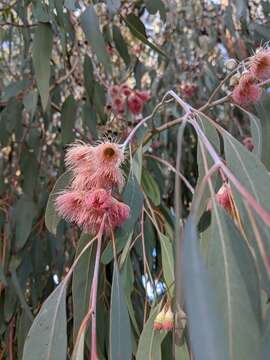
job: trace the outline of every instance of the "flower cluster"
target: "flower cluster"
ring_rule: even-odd
[[[172,311],[170,306],[165,305],[161,311],[161,312],[158,313],[154,321],[153,328],[156,330],[162,330],[169,331],[173,329],[174,325],[174,315]]]
[[[262,91],[258,82],[266,80],[270,77],[270,49],[260,49],[253,57],[252,55],[249,65],[249,71],[244,73],[240,78],[239,82],[233,91],[232,96],[234,102],[240,105],[244,106],[259,100],[262,94]]]
[[[97,233],[104,217],[106,214],[105,229],[107,232],[119,225],[123,224],[129,215],[130,209],[127,205],[117,200],[112,194],[115,189],[120,190],[124,183],[124,178],[120,166],[124,159],[124,154],[117,144],[109,142],[105,142],[95,146],[87,145],[83,143],[76,143],[70,147],[66,154],[65,161],[67,168],[73,172],[73,178],[70,187],[57,196],[56,201],[56,208],[59,215],[68,221],[76,224],[81,227],[83,231],[94,234]]]
[[[192,83],[187,82],[182,84],[181,84],[179,88],[182,95],[186,98],[190,98],[195,95],[195,94],[198,90],[198,86],[197,85]]]
[[[142,113],[144,104],[149,100],[150,96],[150,92],[145,90],[132,90],[127,84],[123,84],[119,86],[118,85],[114,85],[109,88],[109,96],[111,104],[113,109],[117,114],[122,114],[125,110],[126,104],[128,109],[132,114],[137,115]]]

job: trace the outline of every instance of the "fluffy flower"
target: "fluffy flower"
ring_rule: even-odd
[[[109,95],[113,98],[119,95],[119,91],[120,89],[118,85],[112,85],[109,89],[108,91]]]
[[[257,53],[252,57],[250,67],[250,71],[253,76],[260,80],[265,80],[269,78],[270,76],[270,50],[268,49],[266,50],[262,50]]]
[[[234,88],[232,96],[234,102],[240,105],[248,105],[249,103],[256,102],[260,99],[262,92],[261,88],[255,83],[255,79],[253,75],[249,74],[246,74],[241,77],[238,85]]]
[[[143,102],[141,98],[135,93],[133,94],[131,94],[128,98],[128,107],[131,113],[135,114],[136,115],[141,113],[143,109]]]
[[[112,227],[113,228],[117,226],[121,225],[126,221],[129,216],[130,212],[130,210],[129,206],[121,202],[117,201],[111,206],[111,207],[109,210],[109,217],[110,223]]]
[[[90,171],[90,172],[94,170],[92,164],[91,160],[93,153],[93,147],[89,145],[82,143],[78,142],[70,146],[66,154],[65,159],[65,163],[67,167],[67,168],[71,169],[75,172],[82,171]]]
[[[70,222],[77,222],[82,212],[83,208],[83,195],[81,192],[77,191],[65,191],[59,195],[56,199],[56,209],[59,215],[65,219]]]
[[[130,87],[128,85],[124,84],[120,86],[120,94],[127,97],[131,95],[132,91]]]
[[[117,96],[112,99],[112,106],[114,110],[118,113],[123,113],[125,108],[125,102],[123,98],[124,97],[118,96]]]
[[[143,102],[144,103],[145,103],[150,99],[151,95],[150,91],[144,90],[139,90],[135,91],[135,93]]]

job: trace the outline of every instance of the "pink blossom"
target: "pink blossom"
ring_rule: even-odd
[[[136,90],[135,92],[138,97],[144,102],[142,103],[145,103],[150,99],[151,95],[150,91],[144,90]]]
[[[63,191],[56,199],[56,209],[59,215],[65,219],[70,222],[77,222],[78,219],[83,209],[83,195],[81,192],[77,191]]]
[[[93,151],[93,147],[89,145],[83,143],[77,142],[69,147],[65,157],[65,163],[67,167],[67,168],[71,169],[75,172],[86,170],[90,172],[93,171],[93,165],[91,161]]]
[[[268,49],[266,50],[262,50],[257,53],[252,57],[250,67],[250,71],[253,76],[260,80],[265,80],[269,78],[270,76],[270,50]]]
[[[131,88],[127,85],[126,84],[122,84],[120,87],[120,94],[126,96],[126,97],[130,96],[132,92]]]
[[[115,96],[112,100],[112,106],[114,110],[115,111],[117,112],[115,113],[123,113],[125,108],[125,102],[122,96]]]
[[[239,84],[235,87],[233,91],[232,96],[234,102],[240,105],[248,105],[249,103],[256,102],[260,99],[262,92],[261,88],[255,83],[255,78],[250,74],[244,74],[240,79]]]
[[[143,108],[143,102],[141,98],[135,93],[133,94],[131,94],[128,98],[128,107],[131,113],[135,114],[140,114],[142,112]]]
[[[115,227],[123,224],[129,216],[130,212],[130,210],[129,206],[121,202],[117,201],[111,206],[111,207],[109,210],[109,220],[112,227],[112,228],[116,228]]]
[[[111,98],[113,98],[119,95],[120,87],[117,85],[113,85],[109,88],[108,92]]]
[[[226,184],[224,183],[216,194],[216,199],[219,204],[228,212],[231,214],[233,214],[233,207],[232,192],[229,184]]]

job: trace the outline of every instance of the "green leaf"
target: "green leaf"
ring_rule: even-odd
[[[74,270],[73,275],[72,287],[73,309],[73,338],[75,342],[81,324],[86,314],[88,309],[91,286],[94,269],[95,259],[95,252],[96,246],[94,243],[81,257],[77,265]],[[90,235],[83,233],[80,237],[76,253],[76,258],[78,257],[83,249],[86,245],[91,239]]]
[[[130,323],[126,301],[124,293],[123,288],[122,280],[120,276],[117,263],[115,263],[113,276],[111,297],[110,320],[110,360],[131,359],[132,355],[131,330]]]
[[[246,243],[230,216],[215,202],[212,209],[212,232],[210,241],[208,247],[208,266],[218,298],[219,311],[222,316],[222,323],[225,324],[226,340],[229,353],[229,359],[233,360],[244,359],[248,360],[256,359],[260,359],[260,348],[261,308],[259,284],[256,267],[251,253]]]
[[[61,360],[66,360],[67,354],[67,344],[66,321],[67,323],[66,314],[66,283],[62,281],[44,303],[41,308],[30,329],[25,342],[22,360],[35,360],[39,359],[50,360],[54,359]]]
[[[4,272],[2,265],[0,265],[0,281],[5,287],[7,284]]]
[[[158,11],[163,22],[167,21],[166,20],[166,9],[164,3],[161,1],[163,0],[144,0],[145,5],[150,14],[156,14]]]
[[[11,97],[14,97],[20,92],[26,88],[30,85],[30,81],[28,79],[24,79],[12,83],[7,86],[4,90],[1,97],[1,100],[4,102],[8,101]]]
[[[250,192],[257,201],[264,209],[270,213],[270,195],[269,191],[270,185],[270,177],[268,171],[255,155],[249,151],[240,143],[228,133],[224,132],[223,134],[226,160],[227,165],[245,188],[246,190]],[[253,227],[251,223],[242,197],[233,185],[232,188],[236,204],[239,211],[246,237],[249,241],[255,252],[260,272],[263,287],[270,293],[270,283],[267,269],[263,260],[263,256],[270,253],[270,245],[269,243],[270,233],[269,229],[256,213],[253,213],[254,219],[259,232],[260,243],[258,243]],[[263,248],[263,255],[262,252],[262,246]]]
[[[185,255],[183,258],[183,272],[184,286],[185,302],[187,313],[190,340],[194,358],[202,360],[227,360],[230,358],[225,343],[225,336],[224,327],[216,305],[217,300],[210,279],[209,274],[199,252],[199,245],[197,232],[194,218],[190,216],[185,224],[184,233],[184,245],[183,252]]]
[[[70,95],[65,101],[63,104],[61,114],[61,126],[62,142],[63,144],[67,144],[71,142],[74,138],[74,134],[73,130],[76,119],[77,105],[72,95]]]
[[[123,18],[123,19],[129,28],[133,35],[151,48],[163,56],[167,58],[169,58],[168,57],[164,51],[162,50],[155,44],[152,41],[148,40],[145,29],[144,25],[141,21],[137,16],[133,14],[129,14],[126,18]]]
[[[264,322],[263,330],[262,345],[262,360],[267,360],[269,359],[270,347],[270,309],[268,308]]]
[[[167,333],[154,330],[153,327],[154,321],[158,313],[160,312],[161,308],[160,304],[152,309],[149,317],[143,328],[142,332],[139,339],[138,348],[136,356],[136,360],[161,360],[161,344],[166,334]]]
[[[45,112],[48,103],[49,95],[50,68],[50,60],[52,48],[53,34],[49,23],[40,23],[37,27],[34,38],[33,47],[33,63],[37,84],[41,98],[43,110]]]
[[[35,205],[31,199],[24,195],[17,201],[14,210],[14,219],[15,229],[16,235],[15,250],[18,251],[23,248],[30,234],[32,228],[32,224],[36,213],[36,209]]]
[[[84,78],[84,83],[86,91],[88,96],[89,102],[91,102],[93,98],[94,94],[94,85],[95,83],[93,71],[93,67],[91,59],[87,56],[86,55],[84,62],[83,68]]]
[[[70,182],[72,176],[71,172],[67,171],[67,172],[63,173],[57,180],[49,196],[45,213],[45,223],[48,230],[55,235],[57,231],[57,227],[61,219],[58,215],[55,208],[55,202],[56,198],[59,194],[62,191],[67,187]]]
[[[120,30],[117,26],[113,25],[113,40],[115,44],[116,49],[124,61],[127,67],[130,63],[130,58],[126,44],[123,38]]]
[[[105,0],[105,1],[107,5],[107,7],[109,11],[112,15],[115,15],[116,13],[119,9],[121,5],[121,0]]]
[[[30,113],[31,119],[32,119],[35,113],[37,105],[38,97],[37,92],[34,90],[29,92],[24,96],[23,101],[23,103],[26,110],[27,111]]]
[[[155,206],[159,206],[160,204],[161,199],[160,198],[160,193],[159,188],[155,180],[148,170],[144,168],[143,167],[142,176],[142,186],[146,194],[152,201]]]
[[[270,100],[270,95],[267,93],[265,91],[261,99],[255,106],[256,111],[256,115],[258,118],[260,123],[261,129],[261,136],[262,134],[261,143],[261,149],[262,151],[261,156],[261,160],[268,170],[270,170],[270,156],[269,158],[270,150],[270,123],[269,118],[270,104],[269,106]],[[252,123],[254,126],[254,121]]]
[[[173,292],[173,288],[172,284],[174,283],[174,262],[173,249],[172,244],[169,238],[163,234],[159,233],[160,243],[161,247],[162,261],[162,267],[166,284],[170,288],[169,292],[171,293]]]
[[[87,39],[98,59],[104,66],[107,72],[111,74],[112,72],[112,68],[109,56],[107,52],[105,43],[99,25],[99,21],[93,6],[91,5],[86,8],[86,9],[80,18],[82,27]]]

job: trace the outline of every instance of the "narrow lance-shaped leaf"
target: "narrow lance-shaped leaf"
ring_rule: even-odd
[[[208,245],[208,254],[207,258],[213,284],[217,293],[219,310],[222,317],[222,322],[225,326],[227,345],[229,353],[229,359],[233,360],[244,359],[248,360],[256,359],[260,359],[260,342],[261,314],[259,282],[256,267],[252,256],[246,242],[242,237],[232,220],[218,204],[214,202],[212,210],[212,232],[210,241]]]
[[[42,306],[30,329],[25,342],[23,354],[23,360],[35,360],[39,359],[46,360],[51,360],[55,359],[60,360],[66,360],[67,352],[66,313],[66,283],[62,282],[47,299]]]
[[[192,350],[195,358],[202,360],[228,360],[229,357],[225,343],[225,338],[224,325],[218,312],[216,304],[216,295],[212,286],[209,275],[205,265],[202,260],[199,250],[199,245],[195,222],[196,221],[191,215],[185,225],[184,233],[183,270],[185,302],[187,313],[190,338]]]
[[[129,316],[124,293],[123,288],[122,280],[120,276],[117,263],[115,263],[114,266],[113,280],[112,285],[111,302],[110,325],[110,359],[113,360],[127,359],[131,359],[132,354],[131,331]]]
[[[51,55],[52,47],[53,34],[49,23],[40,23],[37,27],[34,38],[33,49],[33,63],[38,87],[41,98],[42,106],[44,111],[46,110],[48,102],[49,96],[50,66],[50,59]]]
[[[73,130],[76,118],[77,105],[72,95],[70,95],[65,101],[63,104],[62,108],[61,117],[61,126],[62,142],[63,144],[67,144],[71,142],[74,138],[74,134]]]
[[[87,39],[98,59],[104,66],[107,72],[112,73],[112,69],[110,60],[102,34],[100,30],[98,18],[95,11],[94,7],[91,5],[86,8],[80,19],[82,27]]]

